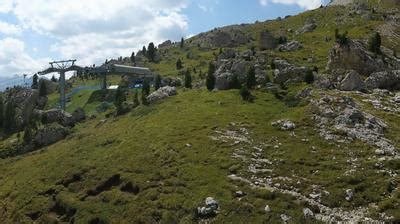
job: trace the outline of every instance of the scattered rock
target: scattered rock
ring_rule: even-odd
[[[313,32],[317,27],[317,25],[313,22],[309,23],[308,23],[303,26],[303,27],[296,31],[297,34],[301,34],[309,32]]]
[[[205,218],[211,217],[216,215],[218,211],[219,207],[219,203],[215,199],[211,197],[207,197],[205,201],[205,206],[197,208],[197,212],[200,217]]]
[[[236,191],[235,193],[235,197],[239,197],[237,198],[244,197],[246,194],[242,191]]]
[[[295,51],[301,49],[303,47],[300,42],[296,41],[291,41],[282,45],[278,48],[280,51],[289,52]]]
[[[175,87],[165,86],[166,87],[162,87],[156,91],[150,94],[147,98],[148,102],[152,103],[153,102],[154,102],[167,98],[171,96],[177,95],[177,92]]]
[[[308,208],[304,208],[303,210],[303,214],[306,219],[313,218],[314,216],[314,215],[313,211]]]
[[[285,214],[281,214],[280,216],[282,221],[285,223],[286,223],[291,220],[291,217]]]
[[[277,120],[279,121],[272,122],[271,125],[275,127],[279,127],[280,129],[281,130],[286,131],[290,130],[294,130],[296,127],[296,125],[292,122],[289,120]]]
[[[250,61],[252,56],[253,56],[253,51],[249,49],[247,50],[246,50],[242,52],[241,51],[240,57],[241,57],[245,60]]]
[[[264,209],[264,211],[268,213],[271,212],[271,209],[269,205],[266,205]]]
[[[347,189],[346,191],[346,195],[345,199],[348,201],[351,201],[352,200],[354,195],[354,191],[351,189]]]

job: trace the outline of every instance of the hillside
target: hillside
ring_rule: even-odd
[[[186,40],[182,48],[179,43],[167,43],[158,48],[159,63],[152,62],[138,53],[135,63],[148,67],[164,78],[183,79],[189,69],[193,78],[193,89],[177,86],[177,95],[146,105],[141,105],[120,116],[114,116],[113,94],[88,88],[71,95],[66,111],[72,113],[79,107],[85,110],[87,119],[70,129],[64,140],[28,153],[14,152],[21,143],[23,132],[4,137],[0,144],[0,223],[268,223],[395,222],[400,222],[399,156],[400,134],[400,64],[395,52],[400,52],[399,5],[390,1],[380,4],[376,1],[369,1],[368,5],[330,6],[275,20],[217,28]],[[236,75],[241,83],[246,77],[248,68],[255,68],[257,86],[250,91],[254,96],[254,102],[243,101],[237,90],[227,86]],[[359,47],[378,31],[382,34],[382,56],[373,55]],[[216,64],[216,90],[208,91],[205,87],[205,78],[210,61]],[[218,201],[218,213],[207,215],[198,214],[208,196]],[[97,86],[100,80],[82,80],[77,78],[70,80],[73,88]],[[348,40],[345,46],[336,43],[335,28],[341,33],[348,30]],[[341,62],[340,53],[348,51],[352,57],[362,55],[362,61]],[[43,110],[55,107],[58,99],[57,93],[51,93]],[[307,84],[303,79],[312,71],[314,83]],[[128,90],[128,102],[133,102],[135,90]],[[176,69],[177,59],[183,60],[183,69]],[[109,80],[115,85],[121,78],[114,76]],[[388,84],[379,82],[393,76]],[[97,109],[104,104],[109,105],[103,110]],[[288,40],[278,43],[283,37]],[[386,71],[375,70],[384,67]]]

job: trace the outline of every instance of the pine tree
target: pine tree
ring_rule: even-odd
[[[52,82],[57,82],[57,80],[54,75],[53,75],[51,79]]]
[[[215,88],[215,85],[216,79],[214,75],[215,71],[215,66],[214,64],[210,62],[209,64],[206,80],[206,85],[208,90],[211,91]]]
[[[380,54],[381,41],[381,37],[379,33],[377,31],[370,39],[368,45],[369,43],[369,50],[375,54]]]
[[[36,73],[32,78],[32,86],[31,84],[32,89],[37,89],[38,87],[38,76]]]
[[[145,94],[147,97],[150,93],[150,85],[148,80],[146,79],[144,79],[142,87],[142,90]]]
[[[4,130],[9,133],[10,132],[11,132],[15,125],[15,107],[14,103],[10,102],[9,101],[6,105],[5,111],[4,114],[4,120],[3,124],[4,126]]]
[[[183,67],[181,59],[179,58],[176,63],[176,66],[177,70],[181,70]]]
[[[134,102],[133,100],[134,106],[135,107],[136,107],[140,105],[140,102],[138,96],[138,91],[136,88],[134,96]]]
[[[145,46],[143,46],[142,51],[143,55],[146,56],[147,55],[147,51]]]
[[[156,75],[155,80],[155,90],[158,90],[161,86],[161,76],[160,75]]]
[[[242,85],[242,87],[240,89],[239,93],[244,101],[252,101],[252,96],[246,85]]]
[[[24,130],[24,133],[23,140],[25,144],[29,144],[32,140],[32,130],[30,126],[31,125],[27,125]]]
[[[123,104],[125,100],[126,102],[126,96],[124,91],[120,88],[118,88],[116,92],[116,94],[114,104],[117,110],[117,115],[120,115],[124,113],[124,111]]]
[[[47,95],[47,88],[45,83],[43,82],[45,81],[40,81],[42,82],[39,82],[40,87],[39,92],[39,96],[43,96],[42,97]]]
[[[191,70],[187,70],[185,74],[185,88],[192,88],[192,77],[190,71]]]
[[[256,69],[252,66],[249,70],[247,77],[247,79],[246,84],[248,89],[252,89],[256,84],[255,70]]]
[[[131,57],[130,56],[131,63],[135,63],[135,52],[132,52]]]
[[[156,50],[153,42],[152,42],[150,43],[149,44],[147,50],[147,54],[146,54],[148,59],[149,59],[150,62],[153,62],[154,61],[155,53]]]
[[[4,122],[4,104],[2,96],[0,94],[0,130],[3,126]]]
[[[141,98],[142,104],[145,105],[149,105],[149,102],[147,100],[148,93],[147,95],[145,91],[143,90],[145,89],[142,89]]]
[[[180,48],[184,48],[185,42],[184,38],[182,36],[180,44]]]

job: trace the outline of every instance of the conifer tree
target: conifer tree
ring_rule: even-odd
[[[116,94],[114,104],[116,108],[117,112],[117,115],[119,115],[123,114],[124,111],[123,106],[124,101],[126,101],[126,96],[124,91],[120,88],[118,88],[116,92]]]
[[[15,106],[13,102],[8,102],[6,105],[5,111],[4,114],[4,122],[3,120],[4,129],[7,133],[11,132],[15,125]]]
[[[155,80],[155,90],[158,90],[161,86],[161,76],[160,75],[156,75]]]
[[[379,33],[377,31],[370,39],[368,44],[369,46],[369,50],[375,54],[379,54],[380,53],[381,41],[381,37]]]
[[[142,89],[146,96],[148,96],[150,93],[150,85],[148,80],[146,79],[144,79]]]
[[[209,64],[206,80],[206,85],[208,90],[211,91],[215,88],[215,85],[216,79],[214,75],[215,71],[215,66],[211,61]]]
[[[188,69],[185,74],[185,88],[192,88],[192,77],[189,69]]]
[[[237,75],[233,75],[232,80],[230,86],[231,84],[231,88],[235,89],[239,89],[241,88],[241,84],[239,80]]]
[[[131,57],[130,56],[131,63],[135,63],[135,52],[132,52]]]
[[[155,53],[156,50],[153,42],[152,42],[150,43],[149,44],[147,49],[147,53],[146,55],[150,62],[153,62],[154,60],[155,55],[156,51]]]
[[[38,87],[38,76],[36,73],[32,78],[32,86],[31,84],[32,89],[37,89]]]
[[[179,58],[176,63],[176,66],[177,70],[181,70],[183,67],[181,59]]]
[[[39,91],[39,96],[43,96],[42,97],[47,95],[47,89],[46,85],[44,81],[40,81],[42,82],[39,82],[40,87],[38,88],[40,88]]]
[[[182,36],[180,44],[180,48],[184,48],[185,42],[184,38]]]
[[[247,79],[246,84],[248,89],[249,89],[253,88],[256,84],[255,70],[256,69],[252,66],[249,70],[247,77]]]

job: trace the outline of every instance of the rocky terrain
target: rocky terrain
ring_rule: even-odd
[[[396,1],[371,1],[367,2],[334,0],[328,6],[296,15],[269,21],[218,28],[195,36],[182,43],[166,41],[158,46],[155,60],[151,61],[140,51],[136,56],[136,65],[146,66],[161,76],[158,89],[152,88],[148,95],[138,95],[138,91],[128,90],[124,92],[86,89],[70,96],[66,111],[53,108],[58,99],[55,83],[43,81],[48,91],[47,96],[39,96],[39,89],[13,88],[1,94],[6,104],[10,102],[16,104],[14,133],[2,133],[0,144],[0,222],[5,223],[320,223],[396,223],[400,221],[400,192],[399,188],[400,154],[400,61],[396,52],[400,51],[398,23],[399,7]],[[97,84],[99,79],[86,79],[72,78],[71,83],[77,87]],[[378,31],[382,41],[377,52],[371,46],[371,39]],[[25,141],[26,127],[33,120],[35,124],[30,142]],[[252,101],[243,100],[243,86],[248,86]],[[133,64],[127,57],[107,63]],[[216,81],[212,89],[207,90],[210,80]],[[191,87],[187,85],[188,73],[192,77]],[[121,104],[126,111],[118,113],[118,108]],[[182,63],[182,69],[177,66],[178,58]]]

